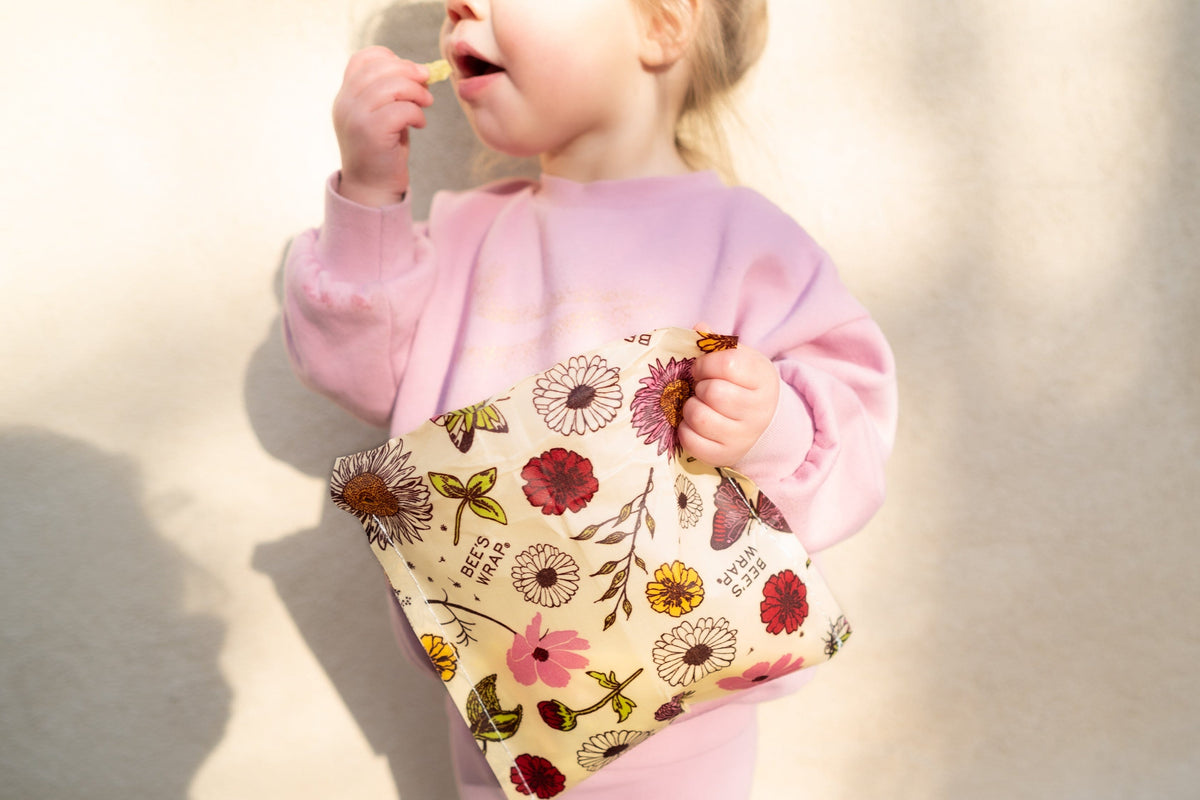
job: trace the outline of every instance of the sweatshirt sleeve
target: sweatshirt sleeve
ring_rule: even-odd
[[[778,251],[757,256],[743,275],[741,309],[747,309],[738,325],[746,334],[742,340],[768,355],[778,367],[782,390],[772,423],[737,468],[755,481],[762,491],[778,506],[808,551],[813,554],[855,533],[874,515],[884,500],[884,467],[893,445],[898,407],[895,368],[892,351],[878,326],[842,284],[828,256],[797,226],[787,231]]]
[[[356,204],[337,194],[337,173],[326,184],[324,225],[294,238],[285,259],[283,325],[287,349],[294,369],[305,384],[330,398],[365,421],[385,428],[391,415],[400,380],[406,369],[414,327],[432,290],[434,275],[431,253],[422,228],[413,225],[410,201],[376,210]]]

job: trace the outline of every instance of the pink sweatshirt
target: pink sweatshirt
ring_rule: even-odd
[[[879,329],[841,283],[829,258],[795,222],[755,191],[724,186],[713,172],[682,176],[584,184],[547,176],[539,182],[513,181],[466,193],[436,195],[428,222],[414,225],[407,202],[376,211],[351,203],[327,186],[325,226],[297,237],[286,259],[285,327],[289,351],[301,379],[363,419],[402,435],[439,413],[468,406],[568,357],[619,338],[668,326],[706,324],[719,333],[732,333],[776,362],[785,385],[773,423],[738,467],[778,505],[809,552],[817,552],[860,529],[883,499],[883,466],[893,441],[897,391],[891,352]]]
[[[427,223],[414,223],[409,202],[380,209],[361,207],[336,194],[336,174],[327,185],[325,225],[296,238],[287,256],[284,321],[289,353],[301,379],[363,419],[402,435],[439,413],[470,405],[569,357],[619,338],[668,326],[691,327],[700,322],[764,353],[777,365],[784,385],[773,423],[738,465],[777,504],[810,554],[857,532],[883,502],[885,461],[893,441],[897,407],[894,367],[890,349],[877,326],[844,287],[826,253],[786,214],[751,189],[726,187],[713,172],[677,176],[582,184],[552,176],[493,184],[472,192],[437,194]],[[412,641],[405,649],[424,654]]]

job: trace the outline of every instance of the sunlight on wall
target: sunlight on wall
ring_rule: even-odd
[[[1094,3],[1020,3],[993,19],[983,53],[993,129],[1004,131],[983,166],[991,189],[990,211],[1010,235],[993,237],[994,260],[1000,267],[989,281],[998,294],[992,324],[997,343],[1013,334],[1012,317],[1025,324],[1023,348],[996,348],[997,384],[1030,384],[1029,362],[1056,364],[1061,395],[1072,399],[1071,413],[1094,419],[1128,397],[1139,381],[1153,342],[1155,291],[1147,286],[1153,272],[1143,260],[1157,254],[1144,246],[1147,229],[1143,206],[1167,180],[1167,59],[1171,54],[1171,21],[1165,5],[1107,7],[1100,14]],[[1100,313],[1121,322],[1101,327],[1081,324],[1087,316]],[[1029,397],[1031,403],[1044,403],[1047,397]],[[1055,353],[1071,353],[1070,358],[1054,359]]]
[[[735,154],[742,179],[778,202],[823,244],[896,347],[903,410],[887,505],[868,530],[825,554],[823,563],[857,630],[853,645],[805,692],[763,708],[757,798],[881,799],[1184,796],[1195,793],[1198,639],[1162,634],[1187,628],[1194,569],[1200,436],[1197,240],[1200,13],[1188,2],[772,0],[771,44],[749,90]],[[0,130],[3,159],[0,361],[9,380],[0,399],[1,453],[15,453],[4,515],[15,565],[13,582],[1,666],[26,682],[0,699],[5,779],[20,787],[96,788],[47,794],[106,798],[138,795],[244,797],[449,797],[440,698],[412,693],[411,672],[390,641],[380,575],[353,522],[327,502],[329,460],[377,443],[381,435],[300,386],[289,370],[279,329],[276,278],[288,237],[321,221],[323,183],[338,163],[329,110],[347,59],[388,1],[70,0],[8,8],[0,32],[0,85],[11,113]],[[427,184],[466,180],[448,88],[441,86],[439,117],[414,145]],[[429,22],[401,12],[386,19],[397,47],[434,40]],[[161,747],[155,764],[110,762],[120,786],[91,768],[132,747]],[[61,743],[103,736],[104,748],[68,763]],[[50,677],[61,673],[99,689],[64,697]],[[85,611],[53,606],[60,579]],[[135,657],[111,650],[109,632],[125,636]],[[62,736],[35,729],[49,719]]]

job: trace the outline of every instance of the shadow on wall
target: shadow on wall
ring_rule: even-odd
[[[326,501],[318,525],[256,548],[252,566],[271,578],[280,597],[304,639],[374,751],[388,759],[398,797],[455,798],[455,791],[448,770],[428,767],[449,764],[447,729],[441,697],[431,689],[430,681],[402,656],[392,636],[387,581],[368,548],[359,522]],[[327,479],[335,457],[378,445],[387,432],[358,421],[326,399],[305,388],[291,371],[278,317],[248,366],[244,398],[252,426],[265,451],[309,475]]]
[[[186,611],[186,592],[203,576],[154,529],[143,510],[141,483],[131,462],[81,442],[32,427],[0,430],[0,534],[5,554],[0,571],[0,686],[0,773],[6,798],[184,798],[199,767],[221,738],[230,714],[231,694],[217,665],[225,630],[216,618]]]
[[[402,656],[392,635],[386,579],[366,545],[360,524],[327,502],[318,525],[257,548],[252,565],[270,578],[306,642],[375,752],[387,758],[399,796],[442,800],[457,797],[449,768],[447,721],[441,691]],[[375,446],[386,437],[386,432],[358,421],[326,399],[303,387],[290,369],[279,322],[277,317],[247,368],[245,401],[251,424],[262,446],[273,456],[314,477],[328,478],[334,457]],[[437,103],[427,113],[428,126],[414,135],[410,161],[414,218],[425,218],[434,190],[464,188],[481,181],[481,150],[447,83],[432,86]],[[428,61],[437,58],[437,41],[445,6],[441,2],[400,2],[383,9],[366,25],[365,43],[382,44],[411,60]],[[282,301],[282,268],[276,274],[276,298]]]

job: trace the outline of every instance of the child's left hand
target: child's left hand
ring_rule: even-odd
[[[683,419],[677,430],[678,442],[688,454],[715,466],[733,466],[747,454],[773,419],[780,391],[780,379],[777,369],[766,356],[751,348],[740,346],[735,349],[706,353],[697,358],[693,367],[694,395],[685,402],[682,411]]]

